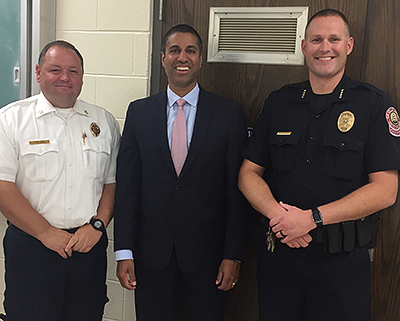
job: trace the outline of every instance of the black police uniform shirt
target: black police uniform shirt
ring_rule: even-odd
[[[247,159],[265,168],[265,177],[276,200],[305,209],[310,209],[339,199],[368,183],[368,174],[380,171],[400,169],[400,128],[398,115],[393,103],[388,96],[374,86],[356,81],[344,76],[331,95],[326,95],[321,99],[314,95],[308,81],[285,86],[279,90],[272,93],[266,100],[262,111],[254,126],[253,132],[243,156]]]

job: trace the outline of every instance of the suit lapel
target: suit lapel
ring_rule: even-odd
[[[166,113],[167,103],[167,95],[165,90],[159,94],[156,98],[156,102],[153,110],[154,114],[154,128],[159,145],[166,162],[172,171],[175,173],[175,170],[171,156],[167,134],[167,117]]]
[[[210,98],[209,94],[200,87],[199,100],[197,105],[197,109],[196,116],[193,133],[190,146],[187,157],[184,164],[180,177],[184,175],[192,163],[199,151],[206,133],[210,118],[212,114],[212,101]]]

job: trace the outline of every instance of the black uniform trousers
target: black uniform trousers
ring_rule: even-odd
[[[172,256],[170,264],[166,269],[160,270],[154,269],[135,260],[135,272],[137,283],[137,287],[135,291],[135,300],[137,321],[175,321],[184,317],[179,313],[180,299],[176,296],[185,292],[188,314],[188,320],[193,321],[222,321],[224,316],[225,301],[226,293],[218,289],[215,283],[218,271],[219,264],[214,268],[193,272],[184,272],[180,270],[174,253]],[[184,284],[183,290],[178,286]]]
[[[4,307],[8,321],[69,321],[73,320],[86,321],[101,321],[105,304],[108,300],[106,294],[106,286],[105,282],[107,261],[106,250],[108,241],[107,236],[103,235],[99,242],[87,253],[73,252],[71,257],[64,259],[57,253],[45,247],[41,242],[14,226],[10,224],[4,238],[5,264],[5,279],[6,285]]]
[[[258,273],[259,311],[260,321],[341,321],[367,321],[371,320],[370,291],[370,262],[368,250],[364,248],[358,248],[348,253],[325,254],[322,244],[311,242],[307,248],[293,249],[282,243],[277,238],[274,252],[267,251],[265,240],[265,234],[268,228],[263,225],[259,241]]]

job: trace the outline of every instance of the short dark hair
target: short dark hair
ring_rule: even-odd
[[[40,53],[38,60],[39,67],[40,66],[42,66],[45,60],[45,56],[49,49],[53,47],[62,47],[67,48],[72,50],[76,53],[80,60],[82,69],[83,69],[83,58],[79,51],[77,50],[75,46],[68,42],[63,40],[56,40],[46,44]]]
[[[307,36],[307,31],[311,21],[318,17],[323,17],[336,16],[340,17],[343,21],[345,25],[346,30],[348,34],[347,36],[350,37],[350,30],[348,20],[346,16],[341,12],[338,10],[330,8],[326,8],[314,14],[309,20],[306,26],[305,31],[305,39]]]
[[[162,49],[162,53],[165,54],[166,47],[170,36],[176,33],[177,32],[186,33],[190,33],[196,36],[197,38],[197,42],[199,49],[199,53],[200,57],[202,55],[203,45],[202,40],[200,36],[196,30],[191,26],[186,24],[179,24],[169,29],[163,38]]]

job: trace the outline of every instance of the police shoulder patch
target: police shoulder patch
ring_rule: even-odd
[[[389,131],[392,135],[396,137],[400,137],[400,125],[399,121],[400,119],[396,109],[393,107],[389,107],[386,112],[386,119],[389,127]]]

